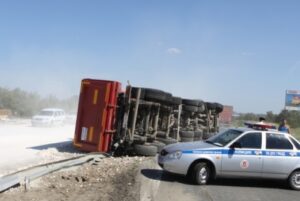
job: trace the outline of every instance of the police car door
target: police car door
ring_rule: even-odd
[[[266,148],[264,152],[263,163],[263,177],[270,178],[286,178],[296,165],[298,161],[297,152],[297,151],[289,140],[286,135],[280,134],[270,133],[266,133]]]
[[[222,162],[221,173],[224,176],[228,175],[229,176],[243,176],[260,177],[262,169],[262,153],[261,149],[262,145],[262,132],[255,132],[247,133],[239,138],[234,142],[231,145],[235,144],[236,146],[233,148],[229,148],[228,153],[223,154],[222,158]]]

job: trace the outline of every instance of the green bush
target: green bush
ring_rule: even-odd
[[[67,99],[62,100],[57,98],[54,96],[49,96],[45,98],[41,98],[37,93],[30,93],[22,90],[18,88],[11,90],[4,88],[0,88],[0,109],[7,109],[11,110],[14,116],[23,117],[29,117],[33,115],[43,108],[50,107],[58,107],[64,109],[68,112],[76,112],[77,108],[78,96],[73,96]]]

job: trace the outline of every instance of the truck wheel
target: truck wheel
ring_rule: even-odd
[[[177,139],[177,131],[173,132],[170,132],[169,137],[175,139]]]
[[[134,150],[137,155],[148,156],[155,156],[157,153],[157,147],[147,143],[146,143],[143,145],[139,144],[135,144],[134,146]]]
[[[134,136],[134,143],[137,144],[144,144],[147,140],[148,139],[144,136]]]
[[[206,105],[209,110],[215,110],[216,108],[216,104],[214,103],[206,102]]]
[[[205,104],[203,103],[199,105],[198,107],[198,111],[196,112],[201,113],[205,112],[206,108],[205,109]]]
[[[182,110],[189,112],[197,112],[198,111],[198,107],[196,106],[186,105],[182,105]]]
[[[172,138],[157,138],[156,140],[161,142],[167,145],[177,143],[177,140],[176,140]]]
[[[181,138],[181,142],[193,142],[194,140],[194,138],[182,137]]]
[[[157,132],[156,136],[161,138],[165,138],[166,136],[166,132],[162,131],[157,131]]]
[[[194,132],[194,138],[197,138],[201,140],[203,136],[203,131],[198,131],[200,130]]]
[[[189,138],[193,138],[194,136],[194,131],[180,131],[179,135],[180,133],[180,137]]]
[[[300,170],[297,170],[293,172],[290,176],[288,182],[289,182],[289,186],[293,189],[296,190],[300,190]]]
[[[202,141],[202,138],[196,137],[194,137],[194,141],[196,142],[197,141]]]
[[[182,104],[182,99],[180,97],[176,97],[172,96],[170,102],[171,105],[178,105]]]
[[[205,140],[211,137],[212,136],[214,135],[211,133],[205,133],[207,132],[203,133],[203,140]]]
[[[164,146],[167,146],[163,143],[158,141],[154,141],[150,144],[153,146],[157,147],[157,153],[160,153]]]
[[[192,175],[191,175],[193,183],[197,184],[198,185],[202,185],[207,184],[210,178],[211,172],[211,170],[207,163],[203,162],[200,162],[194,166],[192,171]]]
[[[153,143],[151,142],[155,141],[155,138],[152,136],[147,136],[146,138],[146,142]]]
[[[139,88],[138,87],[132,87],[131,90],[131,97],[133,98],[137,98],[137,93]],[[145,94],[145,90],[142,88],[140,88],[141,90],[140,99],[144,99]]]
[[[215,103],[216,105],[216,111],[217,113],[221,113],[223,110],[223,105],[219,104],[220,103]]]
[[[199,103],[203,102],[199,100],[186,99],[182,99],[182,104],[192,106],[199,106]]]
[[[165,92],[160,90],[154,89],[145,88],[145,99],[147,100],[160,101],[165,102],[169,101],[172,97],[172,94],[168,93]]]

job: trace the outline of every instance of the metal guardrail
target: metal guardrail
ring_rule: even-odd
[[[12,187],[19,185],[24,184],[26,190],[27,189],[28,189],[30,182],[38,178],[51,173],[58,171],[62,169],[68,168],[81,165],[88,162],[93,161],[104,158],[108,156],[108,154],[102,153],[92,153],[77,157],[58,161],[45,164],[36,166],[23,170],[4,176],[0,178],[0,192],[7,190]]]

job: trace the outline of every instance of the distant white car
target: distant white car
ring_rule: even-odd
[[[45,108],[40,111],[39,114],[32,117],[32,126],[48,126],[63,125],[66,117],[64,110],[56,108]]]
[[[65,117],[65,123],[68,124],[75,124],[76,123],[77,115],[78,114],[66,114]]]

